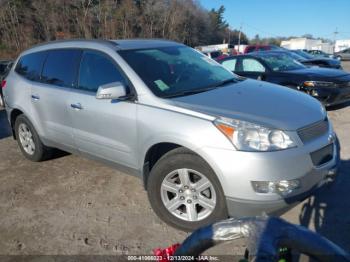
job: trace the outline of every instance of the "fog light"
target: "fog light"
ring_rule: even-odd
[[[300,180],[282,180],[280,181],[251,181],[254,191],[258,193],[276,193],[284,195],[290,194],[291,193],[296,189],[300,188]]]
[[[318,92],[316,90],[312,90],[311,93],[312,96],[317,97],[319,96]]]

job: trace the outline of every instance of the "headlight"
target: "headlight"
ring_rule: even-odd
[[[267,128],[256,124],[244,121],[225,118],[217,118],[214,122],[217,128],[226,136],[227,136],[236,148],[237,150],[246,151],[272,151],[283,150],[289,148],[296,147],[296,145],[288,135],[284,132],[280,130]]]
[[[309,87],[336,87],[336,84],[332,82],[320,81],[305,81],[303,84],[304,86]]]

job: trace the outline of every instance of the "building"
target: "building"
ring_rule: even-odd
[[[336,40],[335,44],[335,48],[334,51],[337,52],[341,51],[345,49],[350,48],[350,39],[346,39],[348,40]]]
[[[285,47],[284,48],[293,50],[298,49],[316,50],[320,50],[323,51],[327,53],[333,53],[333,48],[335,47],[331,44],[322,42],[322,40],[315,39],[301,38],[291,38],[290,40],[286,40],[281,42],[281,47]]]

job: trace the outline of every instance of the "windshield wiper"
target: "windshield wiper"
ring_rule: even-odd
[[[237,83],[237,82],[241,80],[236,78],[235,78],[231,78],[220,82],[214,85],[216,86],[213,87],[221,87],[230,83]]]
[[[206,87],[205,88],[190,90],[183,91],[173,94],[165,95],[161,97],[164,98],[169,98],[178,97],[195,94],[209,91],[223,86],[230,83],[235,83],[241,80],[235,78],[231,78],[226,80],[225,80]]]
[[[216,87],[211,86],[211,87],[204,88],[200,89],[188,90],[172,94],[162,96],[162,98],[170,98],[183,96],[195,94],[204,92],[212,90],[216,88]]]

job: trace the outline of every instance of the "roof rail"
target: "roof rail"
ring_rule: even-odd
[[[108,45],[112,47],[116,47],[119,44],[111,40],[105,39],[83,39],[75,38],[73,39],[67,39],[50,41],[42,43],[37,44],[31,47],[30,49],[33,48],[47,45],[59,43],[74,42],[83,42],[98,43]]]

